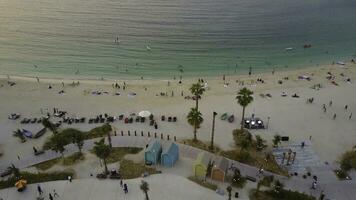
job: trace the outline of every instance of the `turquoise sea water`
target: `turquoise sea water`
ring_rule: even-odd
[[[313,66],[335,60],[349,59],[356,55],[356,0],[350,0],[223,0],[49,0],[0,0],[0,74],[60,77],[71,76],[96,77],[132,77],[137,78],[141,76],[153,78],[179,76],[182,68],[184,76],[204,76],[239,73],[247,73],[250,65],[254,71],[269,71],[273,68],[280,69],[290,69],[305,66]],[[302,46],[309,43],[313,45],[310,49],[303,50]],[[116,44],[115,39],[118,35],[120,43]],[[293,51],[285,51],[289,47],[294,47]]]

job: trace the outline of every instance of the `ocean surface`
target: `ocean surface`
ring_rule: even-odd
[[[356,56],[356,0],[183,0],[0,0],[0,74],[64,78],[62,77],[119,78],[128,77],[137,78],[141,77],[160,78],[177,76],[213,76],[225,74],[246,74],[252,67],[252,73],[257,72],[305,67],[326,64],[339,60],[348,60]],[[303,44],[311,44],[312,48],[304,49]],[[286,48],[294,48],[288,52]]]

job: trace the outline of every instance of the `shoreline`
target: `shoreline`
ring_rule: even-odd
[[[279,67],[278,70],[271,69],[269,72],[263,71],[265,72],[257,72],[250,75],[247,73],[225,74],[206,76],[190,76],[186,77],[182,76],[182,80],[192,81],[194,79],[202,78],[208,80],[217,80],[222,79],[223,76],[230,79],[241,79],[259,76],[265,77],[266,76],[273,76],[272,71],[276,74],[294,74],[300,72],[300,73],[308,70],[311,71],[317,71],[324,70],[325,68],[329,69],[335,67],[346,68],[351,67],[356,64],[349,62],[345,62],[345,66],[334,64],[323,65],[313,66],[307,66],[299,68],[294,69],[286,68],[282,68],[286,70],[282,70]],[[136,82],[137,81],[146,82],[146,81],[150,82],[159,81],[157,82],[165,81],[169,81],[174,80],[173,76],[172,78],[163,77],[159,78],[155,77],[151,77],[147,78],[143,77],[143,79],[137,78],[127,78],[129,77],[115,79],[110,77],[111,78],[102,78],[104,79],[96,78],[92,78],[84,76],[80,76],[77,78],[67,77],[63,78],[57,77],[51,77],[47,76],[43,77],[38,77],[40,80],[40,82],[49,83],[60,83],[65,82],[80,81],[86,83],[104,83],[104,84],[121,81],[132,81]],[[8,74],[0,74],[0,80],[4,80],[8,79],[7,76],[14,80],[22,81],[37,82],[37,76],[24,75]],[[175,76],[176,80],[179,80],[179,76]],[[309,73],[308,71],[304,73]]]

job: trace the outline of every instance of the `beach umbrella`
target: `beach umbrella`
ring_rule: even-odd
[[[18,180],[15,184],[15,187],[19,190],[17,191],[22,191],[26,186],[27,185],[27,181],[23,179]]]
[[[139,112],[138,116],[143,117],[149,117],[151,114],[151,112],[147,111],[143,111]]]

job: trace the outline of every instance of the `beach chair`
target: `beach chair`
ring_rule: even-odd
[[[144,123],[145,121],[145,117],[141,117],[140,119],[141,123]]]
[[[124,115],[122,114],[120,115],[119,116],[119,120],[123,120]]]

